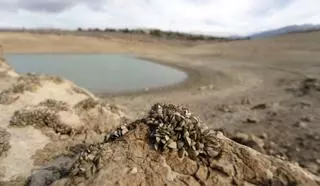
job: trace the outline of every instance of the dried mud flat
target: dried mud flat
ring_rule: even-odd
[[[226,43],[195,43],[188,45],[177,42],[173,46],[161,41],[153,42],[142,42],[133,37],[130,41],[123,41],[112,38],[107,41],[90,38],[82,38],[73,42],[64,43],[53,36],[34,37],[29,35],[23,35],[22,40],[27,38],[31,45],[40,46],[42,40],[48,40],[52,37],[57,46],[64,46],[52,48],[57,52],[63,52],[65,45],[73,52],[84,52],[85,48],[77,48],[81,42],[87,41],[91,52],[129,52],[141,57],[148,58],[160,63],[169,65],[186,70],[190,75],[189,81],[176,86],[148,92],[142,92],[128,95],[103,96],[104,102],[123,106],[133,118],[144,118],[146,114],[155,103],[172,103],[176,105],[183,105],[199,115],[199,123],[222,132],[228,137],[239,143],[246,145],[262,153],[258,153],[258,161],[264,161],[262,168],[255,164],[249,170],[254,171],[266,168],[265,156],[272,161],[286,162],[283,171],[272,174],[281,178],[272,180],[252,180],[253,177],[257,178],[260,176],[237,177],[234,171],[222,168],[234,161],[243,161],[251,157],[219,160],[229,162],[225,164],[215,160],[212,168],[204,163],[193,165],[192,158],[176,161],[179,157],[179,153],[166,156],[162,160],[154,149],[159,147],[150,147],[143,137],[149,135],[146,127],[142,125],[123,137],[109,144],[97,145],[97,141],[101,141],[101,135],[94,140],[90,132],[85,146],[75,148],[72,152],[81,152],[86,156],[92,154],[89,159],[90,164],[84,163],[85,170],[89,167],[93,172],[78,175],[58,181],[55,185],[82,184],[107,184],[102,180],[109,179],[111,184],[127,185],[129,183],[149,184],[154,181],[162,180],[158,184],[170,183],[184,185],[213,185],[208,180],[227,185],[241,185],[245,184],[262,185],[318,185],[320,182],[309,183],[299,176],[294,180],[295,175],[288,173],[287,162],[296,162],[314,175],[319,175],[320,167],[320,87],[320,44],[320,32],[284,36],[263,40],[241,41]],[[3,40],[9,47],[9,52],[43,52],[50,51],[50,46],[42,48],[17,46],[19,39],[3,34]],[[100,163],[95,163],[101,152],[105,158],[102,165],[110,165],[109,169],[95,173],[96,169],[100,170]],[[127,178],[123,183],[119,177],[111,177],[113,171]],[[164,146],[170,148],[178,146],[173,140]],[[45,158],[38,158],[39,165],[45,165]],[[243,169],[242,165],[238,165],[234,170]],[[75,140],[67,145],[75,144],[80,141]],[[136,177],[143,177],[147,180],[137,180]],[[237,172],[242,176],[249,172]],[[230,143],[222,140],[224,145]],[[176,179],[180,182],[169,182]],[[141,162],[141,158],[149,160]],[[158,173],[160,177],[152,177]],[[220,175],[211,179],[212,175]],[[43,151],[43,157],[48,157]],[[135,138],[141,139],[133,142]],[[209,153],[215,155],[216,151]],[[128,129],[120,128],[120,131]]]

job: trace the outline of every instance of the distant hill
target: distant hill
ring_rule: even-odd
[[[276,36],[289,33],[294,33],[310,31],[314,31],[319,30],[320,32],[320,25],[309,24],[306,24],[302,25],[292,25],[276,29],[272,30],[265,31],[253,34],[248,37],[255,39],[256,38],[260,38]]]

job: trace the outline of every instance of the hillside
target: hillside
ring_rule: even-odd
[[[255,39],[256,38],[260,38],[276,36],[291,33],[299,33],[304,32],[319,31],[320,29],[320,25],[304,24],[306,25],[296,25],[288,26],[272,30],[269,30],[253,34],[248,37]]]

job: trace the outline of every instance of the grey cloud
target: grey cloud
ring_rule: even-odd
[[[36,0],[28,1],[24,0],[26,1],[21,1],[19,4],[20,8],[31,11],[39,11],[55,13],[56,12],[60,12],[70,8],[75,5],[75,2],[62,0],[60,1],[50,1]]]
[[[101,6],[102,2],[102,0],[18,0],[14,1],[6,0],[0,0],[0,10],[25,10],[35,12],[42,12],[55,13],[62,12],[75,6],[79,4],[83,4],[89,7],[90,9],[99,10]]]

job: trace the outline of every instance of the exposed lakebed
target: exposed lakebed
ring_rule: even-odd
[[[70,80],[78,85],[96,93],[114,93],[127,92],[162,87],[179,83],[185,80],[188,77],[186,73],[170,67],[143,60],[129,55],[107,54],[7,54],[6,58],[9,64],[19,73],[25,73],[32,72],[59,76]]]

